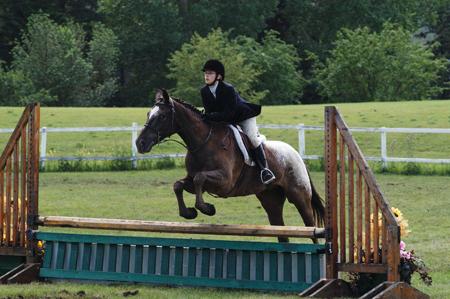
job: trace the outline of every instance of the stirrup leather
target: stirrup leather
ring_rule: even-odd
[[[267,168],[265,168],[261,170],[260,175],[261,182],[264,184],[268,184],[275,180],[275,176],[271,170]],[[264,172],[266,172],[266,177],[269,176],[271,176],[268,179],[264,180],[263,175]]]

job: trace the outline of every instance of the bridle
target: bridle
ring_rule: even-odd
[[[174,128],[175,110],[173,104],[164,104],[162,100],[158,100],[156,104],[152,108],[153,111],[154,107],[161,105],[170,106],[171,114],[171,127],[172,131]],[[157,136],[157,140],[156,144],[158,144],[162,142],[161,137],[159,130],[154,130],[149,123],[150,119],[149,117],[144,125],[144,127],[150,130],[151,131],[155,132]]]
[[[157,137],[157,142],[154,144],[157,145],[166,142],[170,141],[175,142],[181,145],[187,150],[192,153],[194,153],[198,151],[204,146],[208,143],[212,135],[212,132],[213,126],[210,126],[210,128],[208,134],[206,138],[197,148],[193,149],[191,149],[186,145],[174,139],[169,138],[165,138],[161,139],[161,135],[159,131],[160,130],[155,130],[151,127],[149,123],[150,119],[148,119],[144,125],[144,127],[156,133]],[[154,107],[160,105],[169,106],[171,111],[171,130],[174,130],[175,110],[174,106],[171,100],[170,104],[165,104],[162,100],[158,100]]]

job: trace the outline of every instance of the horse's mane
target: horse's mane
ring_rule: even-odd
[[[199,116],[201,115],[201,111],[198,109],[193,105],[189,103],[184,101],[184,100],[177,98],[173,98],[171,99],[178,103],[182,105],[195,113]]]

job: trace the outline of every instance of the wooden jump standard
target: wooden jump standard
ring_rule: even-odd
[[[377,273],[386,276],[386,281],[365,294],[356,294],[362,298],[430,298],[407,284],[400,282],[399,271],[399,254],[400,232],[399,226],[364,157],[344,121],[335,107],[325,107],[325,182],[326,216],[325,228],[253,226],[247,225],[216,225],[128,220],[48,216],[38,216],[39,150],[39,104],[30,104],[26,108],[0,158],[0,276],[3,262],[7,260],[10,270],[15,262],[21,265],[0,277],[0,283],[27,282],[40,275],[41,279],[79,279],[135,282],[294,291],[305,290],[300,295],[311,297],[326,297],[353,296],[348,283],[338,278],[340,272]],[[85,235],[38,232],[38,225],[44,226],[176,233],[256,236],[325,237],[325,244],[304,244],[132,237]],[[43,258],[39,255],[38,240],[45,241],[45,253]]]

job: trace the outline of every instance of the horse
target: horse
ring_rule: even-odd
[[[255,194],[267,214],[270,225],[284,226],[283,213],[283,206],[286,199],[296,207],[306,226],[323,226],[325,210],[322,200],[313,185],[310,176],[302,159],[296,150],[286,143],[279,141],[265,141],[265,151],[269,166],[277,178],[270,185],[265,185],[259,180],[259,168],[246,165],[229,126],[223,123],[207,122],[202,119],[202,112],[192,105],[179,99],[171,98],[166,90],[157,90],[153,107],[147,114],[147,120],[136,141],[136,146],[139,153],[146,153],[151,151],[152,147],[174,134],[178,134],[186,145],[187,151],[185,159],[185,164],[187,175],[174,183],[173,189],[177,199],[180,216],[191,220],[198,216],[197,210],[209,216],[215,215],[215,206],[204,201],[203,193],[207,192],[212,195],[224,198]],[[183,196],[183,190],[195,195],[195,207],[186,207]],[[287,237],[278,237],[279,242],[289,242]],[[318,243],[314,237],[313,242]]]

